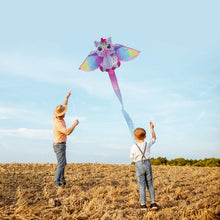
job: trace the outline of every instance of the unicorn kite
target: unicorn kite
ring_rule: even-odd
[[[123,114],[132,135],[133,136],[134,125],[132,120],[126,111],[125,111],[121,94],[115,73],[115,69],[121,66],[121,61],[129,61],[135,58],[139,55],[140,51],[125,46],[118,44],[114,44],[113,46],[112,41],[110,36],[109,38],[105,39],[101,38],[101,42],[95,41],[94,42],[94,43],[97,49],[91,52],[87,57],[82,64],[79,69],[85,71],[92,71],[97,69],[98,67],[103,73],[104,71],[108,72],[114,91],[118,98],[121,104]]]

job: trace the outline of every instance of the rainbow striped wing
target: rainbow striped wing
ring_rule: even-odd
[[[98,68],[103,61],[103,58],[97,55],[96,51],[92,51],[87,57],[79,68],[80,70],[87,71],[92,71]]]
[[[139,55],[140,51],[118,44],[115,44],[114,47],[117,58],[118,56],[119,61],[127,61],[131,60],[135,58]]]

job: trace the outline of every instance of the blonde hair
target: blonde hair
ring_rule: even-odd
[[[137,139],[142,140],[144,140],[146,136],[146,131],[142,128],[136,128],[134,131],[134,135]]]

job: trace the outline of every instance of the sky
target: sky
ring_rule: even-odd
[[[141,51],[140,55],[134,60],[122,63],[120,68],[115,69],[125,108],[133,120],[135,127],[144,127],[147,133],[147,139],[151,138],[149,122],[153,122],[157,139],[151,150],[151,157],[164,157],[171,159],[182,157],[188,159],[220,158],[220,30],[219,26],[220,18],[219,8],[220,4],[218,0],[205,1],[201,0],[189,1],[162,0],[154,1],[143,0],[131,1],[120,0],[104,1],[97,0],[65,1],[27,1],[5,1],[1,0],[0,5],[0,25],[1,29],[0,40],[0,163],[56,163],[56,156],[53,150],[53,111],[58,104],[62,104],[68,91],[72,93],[69,99],[68,108],[65,119],[67,127],[71,126],[75,120],[79,119],[79,124],[71,135],[67,139],[67,163],[96,163],[130,164],[130,147],[134,143],[122,114],[120,104],[113,90],[107,73],[97,70],[90,72],[85,72],[78,69],[89,53],[96,49],[93,41],[112,36],[112,44],[121,44]]]

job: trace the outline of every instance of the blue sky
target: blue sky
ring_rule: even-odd
[[[67,127],[71,126],[75,119],[79,118],[80,124],[68,139],[67,148],[67,158],[69,162],[130,163],[129,152],[133,142],[121,112],[121,107],[113,90],[107,73],[98,70],[91,72],[84,72],[77,69],[92,50],[96,49],[92,41],[111,36],[114,44],[118,43],[141,51],[140,55],[135,59],[129,62],[123,62],[116,72],[125,107],[132,118],[136,127],[144,127],[150,137],[149,121],[154,122],[157,139],[156,144],[152,146],[151,157],[161,156],[170,159],[180,157],[196,159],[211,157],[220,158],[220,42],[219,15],[220,1],[147,1],[143,0],[131,1],[61,1],[21,1],[0,1],[0,111],[0,162],[36,162],[43,163],[57,161],[52,147],[53,139],[52,127],[53,113],[55,106],[63,102],[67,92],[71,90],[72,94],[69,100],[69,107],[66,117]]]

